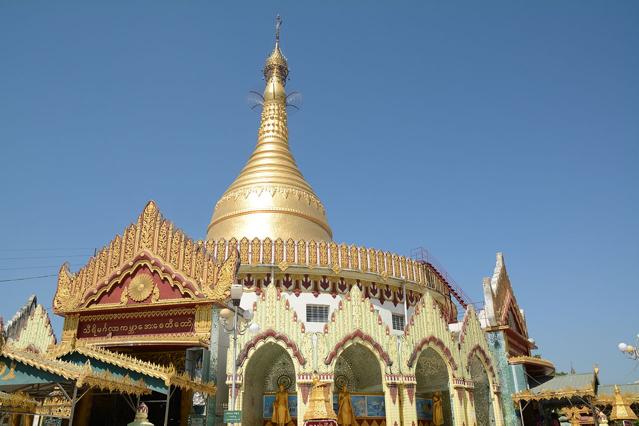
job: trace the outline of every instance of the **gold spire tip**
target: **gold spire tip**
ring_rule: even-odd
[[[280,15],[279,14],[276,16],[275,35],[275,40],[276,46],[279,46],[280,36],[280,31],[283,21]]]

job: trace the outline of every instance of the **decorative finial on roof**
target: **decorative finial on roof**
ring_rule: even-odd
[[[272,52],[265,62],[264,74],[267,84],[270,80],[275,79],[282,85],[282,90],[286,83],[288,72],[288,64],[286,59],[280,49],[280,32],[283,21],[280,15],[277,15],[275,29],[275,45]]]
[[[610,419],[616,421],[636,421],[638,418],[632,409],[630,405],[624,398],[618,385],[615,385],[614,392],[613,405],[612,410],[610,415]]]
[[[276,31],[275,34],[275,38],[276,46],[279,46],[280,35],[280,31],[283,21],[280,15],[278,14],[276,17],[276,23],[275,27]]]

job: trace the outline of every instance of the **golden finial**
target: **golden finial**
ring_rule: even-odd
[[[285,86],[288,73],[288,66],[287,61],[280,48],[280,35],[281,27],[283,22],[281,17],[277,14],[275,29],[275,45],[272,52],[265,62],[264,73],[265,78],[268,84],[272,79],[274,83],[280,83],[282,86],[282,93],[284,95],[283,86]]]
[[[276,17],[276,27],[275,25],[276,30],[275,34],[276,46],[279,46],[280,34],[280,29],[283,22],[281,16],[278,14]]]

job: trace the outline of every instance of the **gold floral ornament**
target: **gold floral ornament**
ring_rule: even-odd
[[[153,291],[155,286],[153,280],[151,276],[147,274],[139,274],[132,279],[128,286],[128,294],[131,299],[137,302],[141,302],[145,300],[150,296]]]

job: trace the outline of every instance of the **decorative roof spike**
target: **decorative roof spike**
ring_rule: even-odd
[[[615,385],[613,404],[612,411],[610,415],[610,419],[616,421],[624,421],[622,420],[636,421],[638,418],[636,414],[633,411],[630,405],[624,399],[621,393],[619,386]]]
[[[283,86],[285,86],[288,75],[288,63],[280,48],[280,30],[283,22],[279,14],[276,18],[275,43],[273,51],[267,59],[263,70],[265,79],[266,79],[268,89],[268,83],[273,79],[277,79],[282,86],[282,89],[278,94],[284,96],[285,100],[286,95],[283,89]],[[265,101],[266,99],[266,92],[265,90]]]
[[[285,87],[289,72],[288,63],[280,48],[280,35],[282,20],[278,15],[276,20],[274,49],[266,60],[263,71],[266,83],[262,98],[262,112],[256,148],[243,169],[217,203],[207,233],[207,240],[258,238],[284,239],[328,241],[332,240],[332,232],[327,220],[323,205],[300,171],[289,148],[287,117],[287,96]]]

